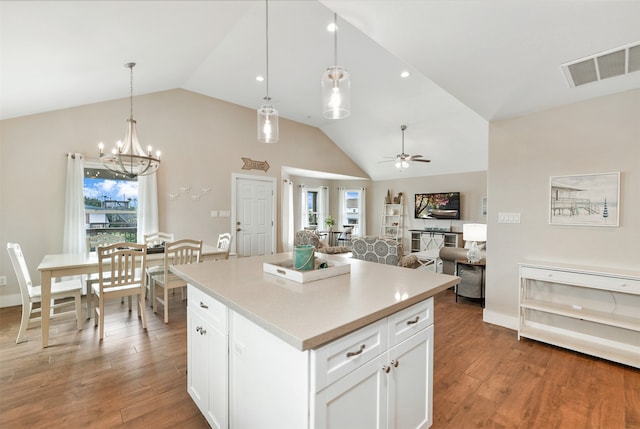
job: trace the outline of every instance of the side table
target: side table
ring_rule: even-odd
[[[485,274],[486,260],[482,260],[476,263],[472,263],[465,259],[457,259],[455,262],[455,275],[461,277],[461,281],[455,286],[456,302],[457,302],[459,296],[470,298],[480,299],[481,305],[483,308],[485,304]]]

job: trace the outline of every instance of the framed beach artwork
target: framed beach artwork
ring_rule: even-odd
[[[620,172],[561,176],[551,176],[550,181],[550,224],[559,225],[606,226],[619,226],[620,193]]]

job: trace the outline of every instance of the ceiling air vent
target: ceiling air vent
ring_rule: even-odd
[[[597,54],[561,65],[570,86],[574,87],[595,82],[609,78],[623,75],[634,72],[640,71],[640,41],[632,44]]]

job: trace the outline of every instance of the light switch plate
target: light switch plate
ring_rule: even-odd
[[[499,212],[498,215],[498,223],[510,223],[517,224],[521,223],[521,215],[520,213],[512,212]]]
[[[7,276],[0,276],[0,286],[6,286],[7,284]]]

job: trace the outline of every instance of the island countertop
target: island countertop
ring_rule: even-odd
[[[264,272],[262,263],[284,261],[292,258],[291,252],[271,255],[239,258],[196,264],[175,266],[171,270],[189,283],[264,329],[301,351],[315,348],[429,298],[459,282],[459,277],[435,273],[430,271],[399,267],[352,259],[344,256],[330,255],[317,255],[330,261],[346,262],[351,265],[351,273],[307,283],[299,283]]]

